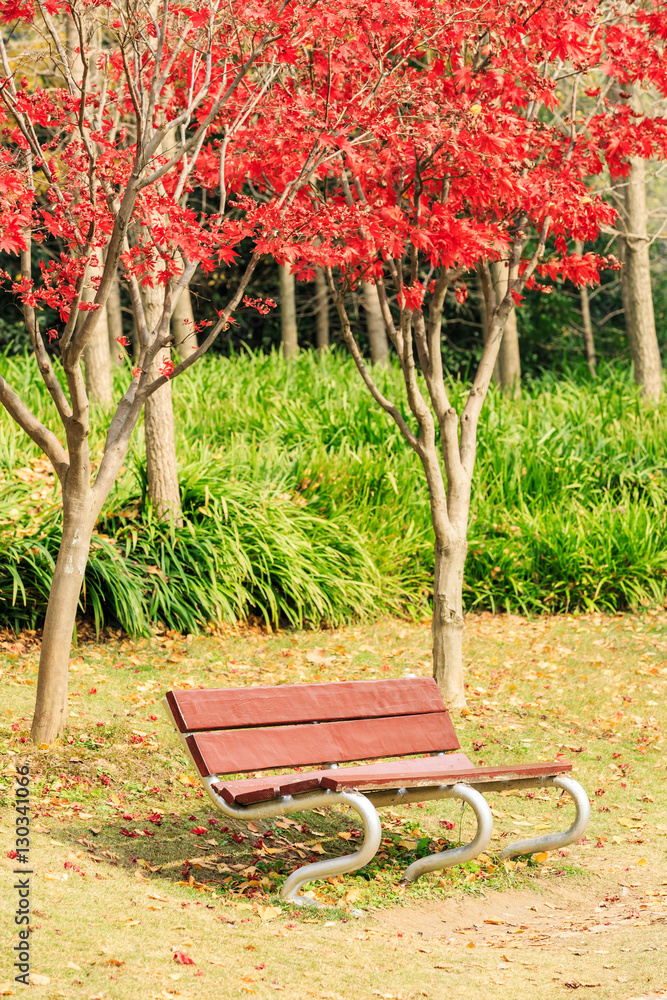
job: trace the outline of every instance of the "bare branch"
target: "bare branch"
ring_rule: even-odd
[[[476,440],[479,417],[488,390],[501,343],[504,327],[508,316],[515,307],[514,293],[522,291],[535,270],[544,253],[547,238],[552,219],[547,215],[543,223],[536,248],[522,275],[518,275],[522,251],[527,239],[522,227],[526,224],[525,218],[519,222],[517,237],[513,245],[509,260],[508,285],[505,296],[489,316],[489,334],[484,347],[476,375],[461,417],[461,457],[464,469],[468,475],[472,477],[476,448]]]
[[[15,421],[21,427],[49,458],[60,481],[63,482],[69,468],[67,453],[54,433],[44,426],[22,401],[1,375],[0,378],[0,402]]]
[[[41,332],[38,327],[35,311],[32,306],[24,304],[23,308],[25,323],[41,376],[55,404],[61,420],[65,426],[72,413],[71,408],[53,368],[42,338]],[[27,228],[24,232],[24,239],[26,247],[21,253],[21,274],[24,279],[31,277],[31,232]]]
[[[419,453],[419,442],[417,437],[410,428],[395,404],[385,397],[377,386],[366,366],[358,344],[352,332],[343,297],[334,284],[331,268],[326,268],[325,272],[331,295],[336,305],[341,322],[343,337],[351,353],[360,374],[371,394],[376,401],[394,420],[409,445]]]

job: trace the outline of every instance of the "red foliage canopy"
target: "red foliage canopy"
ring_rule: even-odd
[[[663,54],[667,28],[666,4],[653,0],[636,3],[632,17],[596,0],[549,0],[533,6],[523,1],[348,0],[342,4],[234,0],[195,8],[170,0],[142,11],[125,2],[2,0],[1,17],[16,29],[3,54],[0,249],[16,253],[37,241],[59,247],[37,283],[26,273],[11,286],[23,305],[57,307],[64,325],[77,308],[84,269],[95,247],[120,258],[125,281],[176,286],[182,260],[208,269],[236,260],[240,243],[249,239],[257,257],[269,253],[310,279],[315,265],[333,267],[348,279],[381,275],[389,262],[409,260],[409,273],[398,275],[398,302],[410,310],[421,308],[442,268],[463,273],[520,245],[514,291],[538,276],[593,283],[600,267],[615,263],[588,252],[580,258],[568,251],[567,239],[591,241],[615,213],[586,183],[605,168],[622,175],[629,156],[664,157],[667,146],[666,120],[637,114],[621,88],[640,87],[667,94],[667,70]],[[55,19],[72,10],[81,43],[67,61]],[[521,258],[531,230],[551,239],[544,259]],[[54,56],[26,62],[28,39],[46,39]],[[230,318],[227,310],[207,340]],[[96,300],[103,305],[109,290],[103,287]],[[57,72],[40,76],[50,60]]]

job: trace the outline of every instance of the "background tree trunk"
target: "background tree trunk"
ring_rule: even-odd
[[[521,366],[516,311],[512,310],[506,320],[497,360],[494,369],[494,378],[504,392],[514,398],[519,398],[521,394]],[[491,266],[497,305],[502,301],[507,291],[508,281],[508,265],[506,261],[494,261]]]
[[[370,348],[371,360],[374,365],[384,366],[388,363],[389,349],[387,334],[376,287],[373,283],[363,282],[362,287],[363,304],[366,315],[366,327]]]
[[[68,664],[77,610],[95,520],[92,492],[87,490],[83,497],[72,500],[65,497],[64,501],[62,538],[54,572],[43,631],[36,698],[36,704],[30,736],[35,743],[51,744],[64,728],[67,717]]]
[[[111,365],[111,354],[109,344],[109,331],[106,306],[99,313],[94,332],[83,353],[86,388],[90,403],[108,407],[113,400]],[[66,34],[68,59],[73,77],[80,84],[83,76],[83,63],[80,50],[81,46],[76,24],[70,16],[67,20]],[[81,301],[88,302],[93,301],[96,290],[90,284],[88,278],[101,276],[103,265],[99,251],[93,250],[87,278]]]
[[[316,313],[317,347],[320,352],[327,351],[330,345],[329,322],[329,299],[326,278],[321,268],[316,268],[315,284],[316,288]]]
[[[108,342],[110,338],[106,306],[99,311],[94,332],[84,350],[83,358],[84,362],[86,389],[91,403],[109,407],[113,401],[113,391],[110,347]],[[91,302],[94,298],[97,290],[87,281],[82,297],[82,301]],[[89,264],[89,275],[93,278],[102,276],[103,264],[99,261]]]
[[[171,328],[174,345],[180,359],[184,360],[199,346],[195,328],[191,294],[189,287],[184,288],[175,306],[171,319]]]
[[[655,327],[651,282],[645,184],[645,160],[637,157],[629,157],[629,172],[625,178],[618,178],[613,187],[613,198],[618,211],[617,226],[619,231],[618,244],[618,257],[622,261],[621,286],[626,328],[636,383],[647,398],[658,401],[662,392],[662,365]],[[641,95],[633,84],[623,84],[623,91],[615,79],[609,95],[611,101],[623,106],[629,103],[636,113],[643,113]]]
[[[290,265],[279,265],[281,324],[281,335],[283,355],[285,359],[290,359],[296,356],[298,352],[298,344],[296,314],[295,287],[295,277],[290,271]]]
[[[594,378],[596,375],[596,359],[594,338],[590,310],[590,305],[588,288],[583,285],[579,288],[582,319],[582,324],[584,336],[586,357],[590,373]],[[584,251],[583,243],[576,241],[575,248],[577,254],[582,255]]]
[[[107,314],[110,355],[113,367],[121,365],[126,352],[124,347],[117,341],[123,334],[122,311],[119,280],[116,276],[109,295],[106,308]]]
[[[167,382],[145,400],[144,419],[147,476],[149,497],[158,516],[182,525],[182,509],[179,491],[171,381]],[[156,281],[154,288],[146,287],[141,290],[148,330],[151,334],[159,323],[164,303],[164,287]],[[151,380],[159,377],[161,367],[170,356],[170,348],[163,348],[157,354],[150,369]]]
[[[634,371],[635,383],[641,387],[643,395],[656,402],[661,398],[663,380],[661,359],[655,326],[650,268],[645,185],[645,162],[642,158],[631,157],[629,174],[617,185],[617,202],[622,201],[618,223],[621,234],[621,257],[623,261],[621,277],[626,327]]]

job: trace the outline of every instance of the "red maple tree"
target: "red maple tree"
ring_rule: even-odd
[[[382,83],[382,58],[394,35],[386,16],[376,32],[363,2],[336,13],[323,3],[216,2],[194,8],[174,0],[144,6],[125,0],[100,3],[95,0],[6,0],[0,4],[0,18],[11,27],[8,41],[0,41],[3,148],[0,152],[0,246],[20,256],[20,273],[0,275],[21,305],[34,356],[60,421],[60,435],[42,424],[11,385],[0,376],[0,402],[50,458],[62,487],[63,529],[44,627],[32,736],[36,741],[50,743],[66,724],[69,647],[94,524],[118,474],[143,405],[150,396],[199,360],[242,302],[259,259],[283,228],[282,214],[335,146],[337,127],[324,139],[329,123],[300,109],[311,145],[284,151],[284,176],[269,198],[254,199],[254,162],[284,134],[321,37],[326,37],[332,63],[344,63],[355,56],[348,37],[361,39],[370,73],[359,91],[348,86],[350,113]],[[127,387],[108,424],[103,456],[93,472],[88,440],[91,416],[82,365],[83,354],[119,269],[128,290],[139,338],[138,360],[128,367]],[[170,343],[170,317],[178,297],[198,267],[207,270],[237,260],[239,244],[246,239],[255,247],[229,302],[212,320],[201,345],[178,365],[163,353]],[[164,302],[157,315],[149,318],[140,292],[157,281],[164,286]],[[215,187],[219,195],[206,211],[196,196],[200,186]],[[45,243],[49,249],[48,263],[35,264]],[[46,308],[59,319],[45,328],[43,317]]]
[[[333,65],[325,45],[316,52],[290,130],[274,138],[274,155],[255,161],[257,191],[271,198],[285,181],[284,151],[310,148],[303,118],[320,116],[338,127],[332,151],[280,217],[283,225],[262,245],[303,278],[313,278],[315,265],[326,269],[346,341],[363,379],[378,404],[393,418],[422,463],[428,488],[435,540],[433,636],[434,673],[448,705],[465,706],[462,651],[464,567],[479,418],[497,358],[505,322],[529,287],[551,292],[553,282],[568,279],[578,285],[597,283],[600,269],[620,267],[613,256],[573,252],[573,244],[595,241],[602,225],[612,223],[616,211],[586,184],[606,169],[614,177],[625,175],[630,156],[663,158],[667,150],[667,121],[642,115],[613,93],[635,86],[666,94],[667,4],[651,0],[633,7],[591,1],[530,3],[513,2],[399,7],[396,17],[413,18],[414,33],[397,34],[385,63],[381,86],[350,116],[349,81],[360,87],[368,68],[360,51],[350,63]],[[386,398],[363,358],[346,305],[346,293],[362,280],[376,283],[385,324],[403,372],[407,404]],[[464,301],[471,277],[478,279],[484,292],[488,330],[477,371],[468,389],[451,384],[443,363],[441,328],[446,296]],[[497,303],[488,266],[494,259],[506,262],[507,294]]]

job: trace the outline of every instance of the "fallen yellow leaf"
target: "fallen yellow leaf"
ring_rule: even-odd
[[[49,976],[31,972],[29,975],[29,981],[31,985],[38,986],[44,986],[49,985],[51,980]]]

